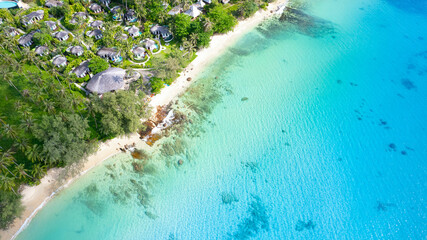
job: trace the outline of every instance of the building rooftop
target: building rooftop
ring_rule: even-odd
[[[58,55],[54,57],[52,61],[52,64],[56,66],[60,66],[66,63],[67,61],[67,59],[63,56]]]
[[[86,86],[86,89],[94,93],[102,94],[108,92],[120,89],[124,86],[124,80],[126,73],[127,72],[123,69],[119,68],[110,68],[93,76],[90,80]]]

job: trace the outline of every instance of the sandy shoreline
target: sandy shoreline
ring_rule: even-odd
[[[12,226],[6,231],[0,231],[0,239],[13,239],[25,228],[36,214],[58,191],[67,186],[73,181],[107,159],[121,152],[119,148],[125,145],[130,145],[135,142],[141,142],[137,133],[124,137],[118,137],[101,144],[97,152],[89,156],[80,173],[71,179],[67,180],[65,185],[59,186],[55,180],[60,170],[58,169],[51,169],[48,173],[41,181],[39,185],[32,187],[25,186],[22,191],[22,200],[25,210],[20,219],[16,219]],[[200,73],[229,47],[233,45],[238,39],[255,27],[265,19],[273,15],[279,5],[286,3],[289,0],[278,0],[273,3],[269,4],[268,9],[259,11],[252,17],[243,21],[240,21],[233,31],[229,33],[221,35],[215,35],[212,39],[209,47],[201,50],[197,53],[197,57],[181,74],[173,84],[162,89],[161,93],[153,97],[150,102],[150,106],[155,110],[157,106],[166,105],[183,93],[190,86],[193,81],[187,81],[188,77],[195,79]]]

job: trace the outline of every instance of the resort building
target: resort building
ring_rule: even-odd
[[[100,20],[95,20],[97,21],[94,21],[90,23],[90,27],[97,29],[101,29],[104,23],[104,22]]]
[[[207,4],[211,4],[212,2],[212,0],[202,0]]]
[[[143,59],[145,56],[145,49],[142,47],[136,47],[132,49],[132,53],[134,54],[135,59]]]
[[[48,47],[46,46],[39,46],[35,48],[35,53],[40,56],[44,56],[44,55],[48,54]]]
[[[148,39],[144,40],[143,42],[145,49],[147,49],[152,52],[157,49],[158,49],[158,47],[154,40]]]
[[[75,17],[79,17],[83,19],[86,19],[88,16],[86,12],[77,12],[72,15]]]
[[[206,5],[204,1],[200,0],[194,4],[192,5],[198,8],[199,10],[203,11],[203,7]]]
[[[104,5],[108,7],[111,2],[111,0],[99,0],[99,3]]]
[[[59,7],[63,6],[63,2],[61,1],[51,0],[49,0],[45,2],[45,6],[49,8],[55,7]]]
[[[95,29],[91,31],[89,31],[87,32],[87,36],[92,37],[93,37],[98,40],[99,38],[100,40],[103,36],[102,31],[99,29]]]
[[[38,10],[36,11],[35,11],[23,16],[21,21],[24,26],[26,26],[30,24],[32,24],[37,21],[42,20],[44,17],[44,11],[42,10]]]
[[[229,0],[220,0],[221,3],[225,4],[229,3]]]
[[[113,91],[121,89],[124,87],[124,80],[126,75],[126,71],[124,69],[118,68],[110,68],[93,76],[90,80],[86,86],[86,89],[93,93],[102,94]]]
[[[168,14],[169,15],[173,16],[178,14],[182,13],[183,10],[182,5],[177,5],[179,6],[176,6],[169,11]]]
[[[78,66],[76,67],[70,72],[75,74],[78,78],[82,78],[86,76],[90,71],[89,67],[89,60],[83,62]]]
[[[22,47],[27,47],[31,46],[33,42],[32,39],[35,33],[39,31],[40,30],[35,30],[25,35],[20,38],[19,39],[18,41],[19,45],[24,46]]]
[[[117,50],[113,48],[108,48],[104,47],[99,50],[98,49],[97,55],[105,59],[110,60],[114,62],[118,62],[122,61],[122,57],[120,56],[120,52]]]
[[[135,11],[133,9],[129,9],[124,15],[125,20],[129,22],[136,22],[137,19]]]
[[[4,31],[7,36],[14,37],[18,35],[19,33],[16,28],[12,27],[6,27],[4,30]]]
[[[64,41],[68,39],[69,37],[69,36],[68,32],[64,31],[58,31],[60,32],[55,33],[55,38],[56,38],[60,41]]]
[[[56,56],[52,59],[52,64],[57,67],[62,67],[66,66],[67,62],[67,59],[63,56],[58,55]]]
[[[69,49],[70,53],[76,56],[81,56],[84,52],[84,48],[81,46],[74,46]]]
[[[112,17],[114,21],[121,21],[121,8],[120,6],[116,6],[110,9],[110,10],[113,16]]]
[[[202,13],[197,6],[193,5],[191,5],[189,10],[188,10],[185,12],[183,13],[193,18],[195,18],[202,14]]]
[[[57,29],[57,27],[56,22],[52,21],[45,21],[45,23],[49,29],[53,31]]]
[[[98,4],[96,3],[92,3],[89,7],[90,10],[95,13],[99,13],[103,11],[102,7]]]
[[[150,29],[151,34],[152,34],[158,38],[162,37],[165,42],[170,42],[173,38],[173,37],[167,26],[161,26],[157,24],[153,26]]]
[[[134,37],[132,38],[140,36],[141,34],[140,30],[137,27],[133,26],[129,28],[128,27],[127,31],[131,37]]]

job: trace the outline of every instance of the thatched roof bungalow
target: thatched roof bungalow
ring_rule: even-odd
[[[118,68],[110,68],[93,76],[90,80],[86,86],[86,89],[93,93],[101,94],[113,91],[124,88],[124,79],[126,75],[126,71],[124,69]]]

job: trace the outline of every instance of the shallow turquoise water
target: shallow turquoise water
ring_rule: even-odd
[[[305,20],[290,24],[270,22],[248,34],[209,68],[189,93],[178,103],[177,110],[192,111],[184,131],[164,139],[144,168],[144,175],[133,172],[130,157],[124,154],[111,159],[62,192],[41,211],[17,239],[340,239],[425,239],[427,232],[426,186],[427,129],[427,21],[424,2],[383,0],[343,1],[324,0],[312,3],[302,11]],[[176,166],[177,159],[185,160],[183,166]],[[173,148],[164,147],[173,142]]]

